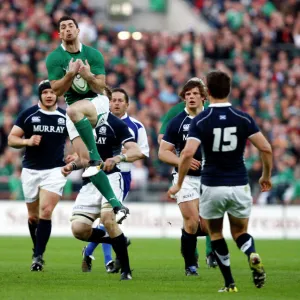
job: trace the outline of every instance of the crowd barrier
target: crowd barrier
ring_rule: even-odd
[[[131,213],[122,226],[126,235],[130,237],[151,238],[177,238],[181,235],[182,219],[178,208],[175,203],[127,203]],[[255,238],[272,239],[300,239],[300,206],[253,206],[249,226],[249,233],[253,234]],[[27,211],[25,203],[20,201],[0,201],[0,235],[5,236],[29,236],[27,222]],[[61,201],[54,210],[52,221],[52,236],[71,236],[70,221],[69,221],[74,201]],[[224,224],[224,234],[226,238],[230,237],[229,224],[226,216]]]

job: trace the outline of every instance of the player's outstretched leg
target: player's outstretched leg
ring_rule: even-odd
[[[211,240],[208,234],[207,229],[203,229],[201,228],[201,224],[204,225],[203,222],[200,221],[197,231],[197,236],[205,236],[206,238],[206,263],[209,269],[210,268],[214,268],[218,265],[214,254],[212,250],[211,244]]]
[[[109,274],[110,273],[114,270],[114,262],[112,256],[112,247],[110,244],[102,243],[102,249],[104,254],[104,258],[106,270]],[[83,264],[83,269],[89,269],[85,267],[89,264],[91,265],[91,257],[93,253],[99,244],[97,243],[91,242],[85,247],[84,251]],[[105,227],[101,224],[100,224],[96,227],[105,231]]]
[[[33,244],[33,252],[32,259],[34,256],[36,245],[36,232],[38,224],[38,218],[30,218],[29,216],[28,221],[28,226],[30,234]]]
[[[73,218],[72,223],[72,230],[73,234],[76,238],[81,240],[90,242],[90,244],[93,243],[97,245],[100,243],[112,243],[112,239],[108,236],[104,230],[97,228],[91,228],[91,225],[88,225],[79,221],[76,222],[75,217],[76,219],[76,213],[71,217]],[[82,251],[82,272],[91,272],[92,268],[92,262],[95,258],[91,255],[92,254],[87,252],[87,247],[85,246]]]
[[[250,268],[252,271],[254,285],[258,288],[260,288],[264,286],[266,279],[266,273],[263,266],[262,261],[259,254],[257,253],[256,253],[254,240],[252,236],[251,235],[247,233],[243,233],[236,239],[236,243],[239,249],[242,251],[247,255],[249,263]]]
[[[129,262],[128,249],[128,245],[130,244],[127,239],[124,235],[123,232],[122,234],[112,239],[112,245],[117,257],[120,262],[121,268],[121,276],[120,280],[131,280],[132,278],[130,266]]]
[[[36,234],[36,242],[35,251],[31,267],[31,271],[42,271],[43,269],[44,264],[43,255],[45,251],[46,247],[47,244],[50,237],[51,232],[52,224],[51,220],[40,219],[37,227]]]
[[[87,246],[84,246],[82,250],[82,258],[83,256],[82,263],[82,272],[91,272],[92,270],[92,260],[94,260],[94,257],[90,254],[87,253]],[[97,244],[98,246],[98,243]]]
[[[81,140],[76,142],[76,138],[74,141],[74,148],[77,153],[82,153],[82,145],[81,139],[87,147],[89,153],[89,157],[90,161],[97,161],[101,164],[101,158],[98,152],[95,140],[92,126],[89,120],[81,111],[89,111],[90,113],[95,112],[95,105],[88,101],[83,100],[74,103],[67,108],[67,113],[74,125],[80,136]],[[89,172],[83,177],[89,177],[92,182],[101,193],[109,202],[113,208],[117,207],[121,207],[121,203],[117,199],[112,189],[107,177],[105,173],[101,171],[101,167],[93,166],[89,167],[83,175],[87,172]],[[107,98],[107,108],[105,113],[104,110],[102,115],[108,114],[109,108],[109,102]],[[90,170],[91,172],[87,171]]]
[[[215,240],[211,242],[212,248],[212,249],[216,255],[216,257],[218,264],[223,276],[225,283],[223,288],[218,291],[220,292],[237,292],[237,289],[235,285],[234,280],[232,276],[230,265],[230,255],[228,249],[227,244],[224,238],[216,240]]]
[[[197,242],[197,235],[195,234],[191,234],[187,233],[184,229],[182,229],[181,244],[181,251],[184,258],[185,264],[185,272],[186,276],[196,276],[198,275],[197,270],[195,259],[195,253]]]

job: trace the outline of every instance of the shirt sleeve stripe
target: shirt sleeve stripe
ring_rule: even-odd
[[[176,146],[174,144],[167,141],[163,139],[161,140],[163,141],[174,146]]]
[[[192,139],[200,142],[201,144],[201,140],[195,137],[188,137],[187,140]]]
[[[128,138],[122,141],[122,145],[123,144],[129,141],[135,142],[133,137],[129,137],[131,138]]]

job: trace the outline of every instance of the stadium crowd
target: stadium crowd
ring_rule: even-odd
[[[257,151],[249,143],[245,156],[254,198],[261,203],[282,203],[299,202],[300,198],[300,66],[300,24],[299,1],[289,0],[284,2],[259,0],[247,1],[211,0],[187,1],[196,6],[195,10],[204,16],[213,28],[211,32],[196,34],[192,31],[179,34],[172,34],[165,32],[142,32],[142,39],[138,40],[130,39],[122,40],[118,38],[118,30],[95,22],[93,17],[95,13],[88,7],[88,1],[53,0],[35,1],[3,0],[0,5],[0,189],[10,188],[10,198],[21,199],[21,187],[18,180],[21,168],[21,152],[7,147],[7,136],[18,113],[38,102],[37,89],[38,83],[47,77],[45,62],[46,54],[58,47],[59,41],[56,26],[57,20],[65,14],[73,15],[79,22],[81,42],[101,50],[105,60],[107,76],[107,84],[111,87],[124,87],[130,96],[129,114],[143,122],[148,134],[150,149],[150,159],[143,163],[137,163],[133,172],[133,186],[142,186],[149,180],[153,182],[168,181],[170,168],[160,162],[157,156],[158,146],[157,137],[163,115],[171,107],[180,100],[178,94],[184,83],[192,76],[203,78],[208,71],[215,68],[226,71],[231,74],[233,86],[230,98],[234,106],[250,114],[257,122],[273,146],[274,162],[273,191],[267,195],[260,194],[257,183],[262,167]],[[65,102],[60,98],[59,105],[65,109]]]

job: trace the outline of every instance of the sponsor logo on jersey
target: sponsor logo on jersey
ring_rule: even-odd
[[[183,127],[183,131],[188,131],[190,126],[190,124],[184,124]]]
[[[104,137],[99,137],[97,141],[97,144],[106,144],[106,139],[108,138]]]
[[[58,124],[61,125],[65,125],[65,119],[61,117],[62,118],[58,118]]]
[[[56,126],[40,125],[33,125],[33,132],[41,132],[58,133],[63,133],[65,128],[66,127],[60,126]]]
[[[103,127],[100,127],[99,132],[99,134],[106,135],[107,128],[105,126],[101,126]]]
[[[106,113],[102,113],[98,114],[97,120],[98,118],[97,126],[98,126],[102,125],[105,121],[105,115],[108,113],[104,112]]]
[[[39,116],[34,116],[31,118],[33,124],[34,123],[40,123],[41,121],[41,117]]]
[[[226,120],[226,115],[220,115],[219,118],[219,120]]]

